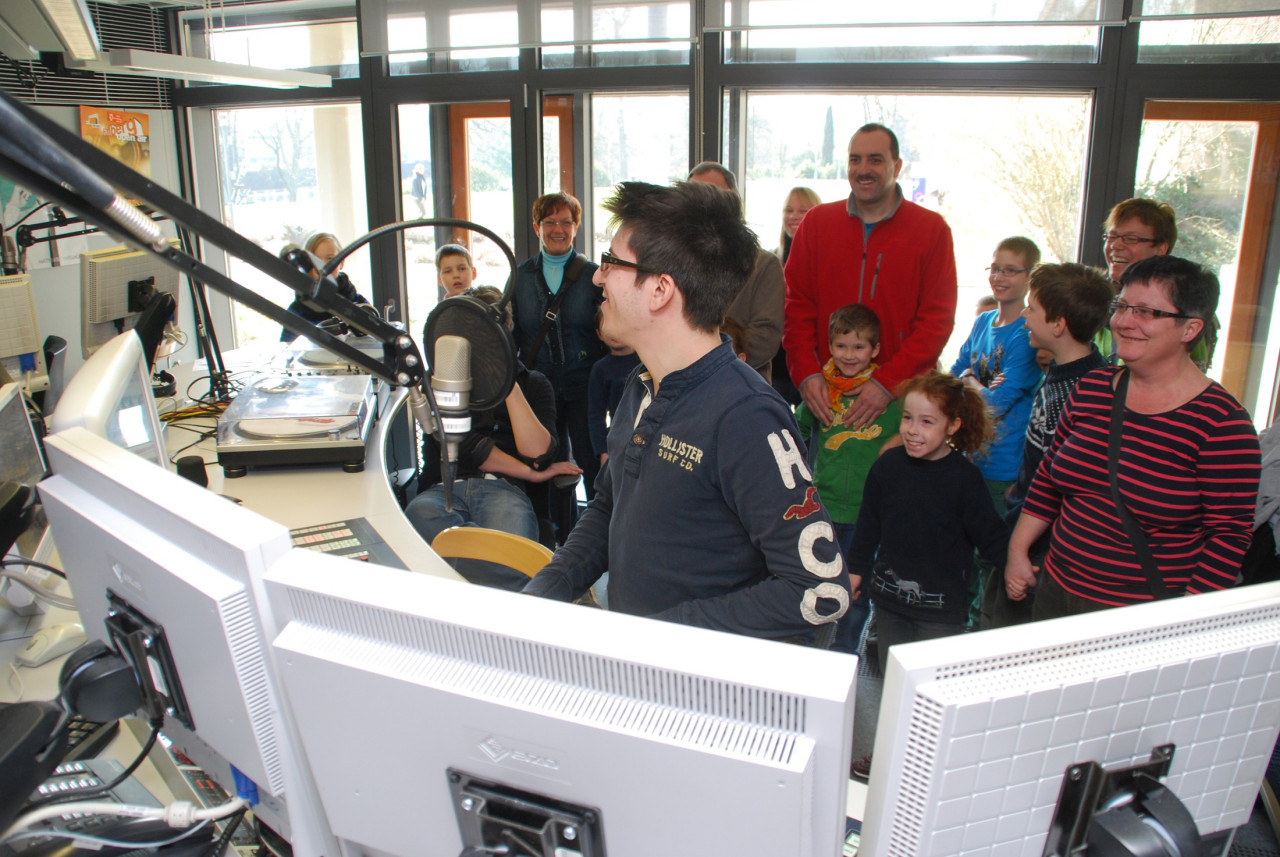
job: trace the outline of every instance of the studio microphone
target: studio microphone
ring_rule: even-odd
[[[470,394],[472,389],[471,366],[471,344],[465,337],[454,335],[445,335],[436,340],[431,386],[440,414],[440,420],[445,436],[448,459],[452,464],[457,461],[459,444],[471,430]]]
[[[458,444],[470,429],[470,410],[482,411],[497,407],[506,397],[515,383],[516,361],[514,342],[494,308],[475,297],[463,295],[441,301],[429,315],[422,332],[425,354],[431,373],[430,390],[421,385],[410,388],[408,395],[409,408],[423,431],[436,437],[442,449],[441,473],[447,509],[452,510],[452,479]]]

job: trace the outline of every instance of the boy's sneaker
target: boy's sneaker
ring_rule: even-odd
[[[871,754],[852,761],[850,772],[852,778],[861,782],[868,782],[872,760]]]

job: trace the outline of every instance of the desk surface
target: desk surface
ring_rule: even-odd
[[[380,418],[369,434],[365,469],[359,473],[346,473],[339,464],[251,469],[246,476],[227,480],[217,462],[216,445],[212,437],[183,452],[204,457],[210,490],[239,498],[244,506],[290,529],[363,517],[410,571],[431,574],[461,581],[461,577],[433,552],[408,522],[393,491],[388,470],[387,441],[393,422],[403,418],[405,391],[384,391],[379,396]],[[51,699],[56,696],[61,657],[39,668],[14,667],[15,656],[33,634],[46,624],[78,621],[75,612],[50,607],[31,616],[18,616],[0,608],[0,667],[5,675],[0,684],[0,702]],[[228,368],[248,374],[267,363],[282,346],[228,354]],[[205,371],[203,361],[171,367],[181,395]],[[171,426],[166,429],[166,443],[171,455],[191,441],[185,433]],[[201,424],[212,428],[213,418],[208,418]],[[181,401],[176,406],[184,407],[191,402]],[[49,560],[57,566],[56,555]]]
[[[210,490],[240,499],[244,506],[292,529],[363,516],[410,570],[458,580],[463,579],[432,551],[407,520],[391,487],[387,449],[388,437],[396,420],[403,419],[406,391],[383,389],[379,396],[380,417],[368,436],[365,469],[359,473],[346,473],[339,464],[251,468],[246,476],[227,480],[217,462],[216,443],[211,437],[183,454],[199,454],[205,459]],[[229,368],[243,373],[267,364],[273,352],[233,352],[225,358]],[[173,368],[179,392],[205,371],[203,361]],[[180,433],[172,427],[165,431],[170,456],[182,445]]]

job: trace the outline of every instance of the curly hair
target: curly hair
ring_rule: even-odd
[[[980,451],[988,446],[995,437],[996,427],[994,417],[986,401],[979,392],[952,375],[932,370],[927,373],[904,381],[895,389],[895,396],[901,399],[914,392],[923,394],[938,407],[948,421],[960,419],[960,426],[949,440],[951,446],[958,451],[966,454]]]

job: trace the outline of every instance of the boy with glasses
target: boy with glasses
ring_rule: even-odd
[[[994,251],[992,264],[988,269],[990,287],[999,307],[979,315],[950,372],[981,394],[991,409],[997,431],[995,439],[987,449],[973,456],[985,479],[997,512],[1003,517],[1006,506],[1006,494],[1017,476],[1023,455],[1023,446],[1034,395],[1043,377],[1022,316],[1031,272],[1039,262],[1041,254],[1037,245],[1028,238],[1016,236],[1002,240]],[[981,605],[983,580],[992,574],[992,566],[980,560],[980,574],[974,578],[977,591],[970,611],[970,625],[977,625]]]
[[[1170,205],[1150,199],[1132,198],[1119,203],[1111,209],[1104,223],[1101,238],[1108,275],[1117,293],[1122,275],[1131,264],[1153,256],[1170,254],[1177,240],[1176,213]],[[1096,342],[1101,353],[1114,365],[1117,361],[1110,329],[1106,325],[1099,331]]]

